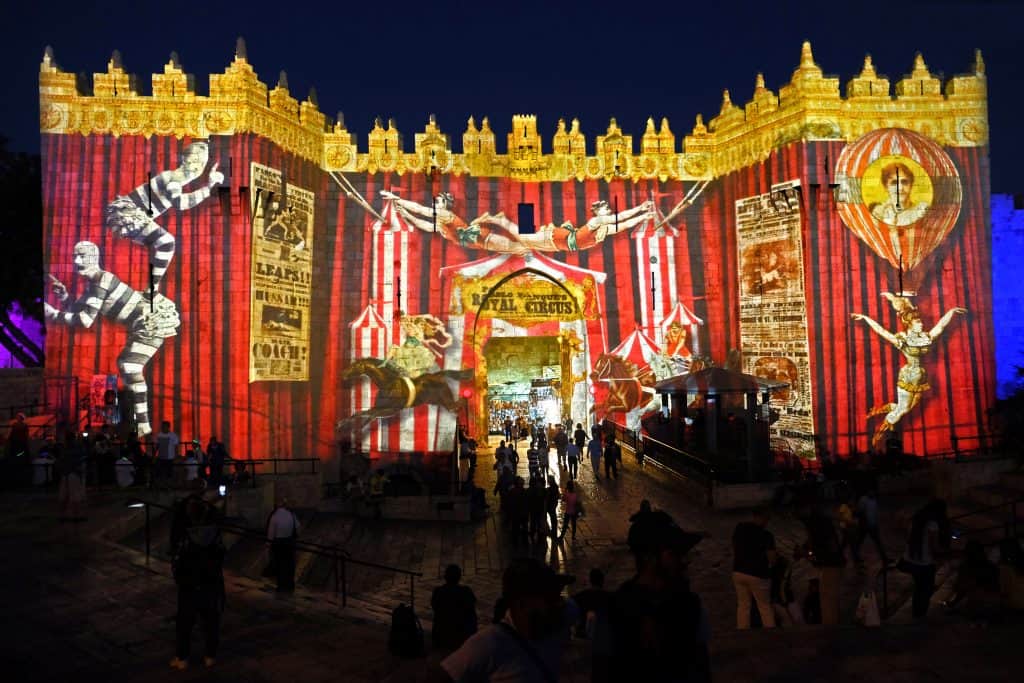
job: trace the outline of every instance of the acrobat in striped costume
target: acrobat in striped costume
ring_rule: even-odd
[[[207,184],[189,192],[184,191],[185,187],[202,176],[209,159],[208,145],[204,142],[194,142],[183,150],[180,166],[176,169],[162,172],[127,195],[118,196],[106,208],[104,214],[105,226],[118,236],[124,237],[149,249],[152,272],[152,287],[157,289],[175,253],[175,237],[154,220],[173,207],[182,210],[192,209],[208,198],[213,188],[224,181],[224,176],[218,170],[215,162],[209,171]]]
[[[143,436],[152,432],[148,414],[148,388],[144,374],[145,367],[160,348],[166,338],[176,335],[180,321],[174,302],[156,293],[151,307],[148,297],[125,284],[118,277],[99,267],[99,249],[93,242],[83,241],[74,246],[74,262],[76,270],[88,283],[86,292],[66,308],[69,293],[64,285],[51,276],[52,287],[60,302],[60,309],[44,303],[46,320],[73,327],[90,328],[99,315],[128,328],[127,342],[116,360],[123,382],[133,396],[138,435]]]

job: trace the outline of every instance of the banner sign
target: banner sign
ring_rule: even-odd
[[[521,274],[498,285],[503,276],[496,276],[462,281],[460,289],[462,310],[473,311],[482,319],[500,319],[519,325],[527,326],[552,320],[565,321],[596,318],[596,302],[593,282],[589,277],[579,284],[568,280],[560,285],[546,278]]]
[[[772,438],[785,440],[793,452],[803,457],[815,457],[806,301],[803,288],[804,276],[801,236],[801,216],[799,180],[773,185],[769,193],[736,200],[737,235],[740,299],[740,338],[744,372],[764,378],[789,383],[788,387],[774,391],[771,404],[780,410],[780,417],[771,427]]]
[[[311,258],[315,197],[313,192],[283,182],[281,171],[254,163],[251,167],[251,214],[253,218],[250,300],[250,346],[249,381],[309,381],[309,343],[312,266]]]

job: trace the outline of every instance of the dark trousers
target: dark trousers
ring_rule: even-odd
[[[200,621],[205,637],[204,657],[215,658],[219,642],[219,629],[223,601],[219,589],[208,587],[187,589],[179,587],[176,621],[176,655],[179,659],[187,660],[190,653],[191,634],[196,621]]]
[[[295,542],[293,538],[287,539],[278,539],[271,542],[271,552],[276,573],[277,591],[289,592],[294,590],[295,556]]]
[[[571,522],[572,532],[572,538],[576,538],[577,526],[577,519],[578,515],[574,514],[570,515],[566,513],[563,517],[563,521],[560,536],[564,537],[567,529]]]
[[[552,538],[556,538],[558,535],[558,526],[557,513],[556,509],[548,509],[547,512],[548,519],[549,521],[550,531]]]
[[[539,541],[543,536],[541,529],[545,515],[543,510],[531,510],[529,514],[529,534],[532,540]]]
[[[907,562],[914,584],[914,588],[912,600],[912,613],[915,618],[924,618],[927,614],[930,600],[935,589],[936,565],[918,565]]]
[[[887,557],[881,540],[879,527],[869,527],[861,525],[858,531],[855,539],[851,547],[853,556],[856,561],[860,562],[860,549],[866,537],[870,537],[873,541],[880,556],[883,562],[887,561]]]
[[[568,466],[570,477],[574,482],[577,479],[579,462],[578,458],[568,458]]]
[[[618,476],[617,471],[617,461],[613,458],[605,457],[604,467],[605,473],[606,478],[612,478],[613,476],[617,479]]]

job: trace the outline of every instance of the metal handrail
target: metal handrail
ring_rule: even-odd
[[[296,550],[304,552],[333,561],[333,571],[335,582],[335,594],[341,594],[341,607],[347,606],[348,589],[347,580],[347,565],[352,564],[385,571],[409,577],[410,599],[410,606],[414,608],[415,594],[415,579],[423,577],[423,573],[410,570],[352,558],[349,552],[334,545],[330,546],[311,542],[295,540]],[[151,553],[150,506],[167,511],[173,511],[173,507],[158,503],[141,499],[131,499],[128,503],[141,504],[145,507],[145,552],[148,563]],[[266,540],[264,534],[239,525],[222,521],[217,525],[220,529],[241,536]]]

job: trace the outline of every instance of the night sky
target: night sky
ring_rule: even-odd
[[[121,50],[127,71],[138,74],[142,93],[149,93],[149,73],[160,72],[171,51],[177,51],[186,71],[195,75],[198,93],[208,92],[208,73],[222,72],[232,59],[236,35],[246,37],[249,59],[263,81],[273,86],[281,69],[286,70],[292,95],[301,100],[315,86],[322,110],[332,116],[341,109],[363,152],[374,116],[395,117],[409,149],[432,112],[458,152],[468,116],[489,116],[501,152],[513,113],[537,113],[547,152],[558,117],[579,117],[591,154],[594,140],[613,115],[625,132],[640,136],[648,116],[667,116],[678,138],[689,131],[698,112],[708,120],[718,112],[724,87],[741,107],[751,96],[757,71],[764,72],[768,87],[777,92],[798,64],[801,41],[810,39],[818,65],[845,81],[860,71],[865,52],[872,54],[877,71],[895,81],[910,71],[915,52],[922,52],[931,71],[949,76],[969,70],[975,48],[982,49],[988,72],[993,192],[1024,192],[1022,110],[1024,106],[1024,60],[1019,53],[1024,4],[1010,1],[910,2],[692,2],[490,3],[484,1],[273,3],[163,2],[128,8],[129,3],[52,1],[43,3],[11,2],[5,11],[5,36],[0,49],[7,72],[0,131],[16,150],[38,151],[38,66],[46,45],[53,46],[58,64],[68,72],[103,72],[113,49]]]

